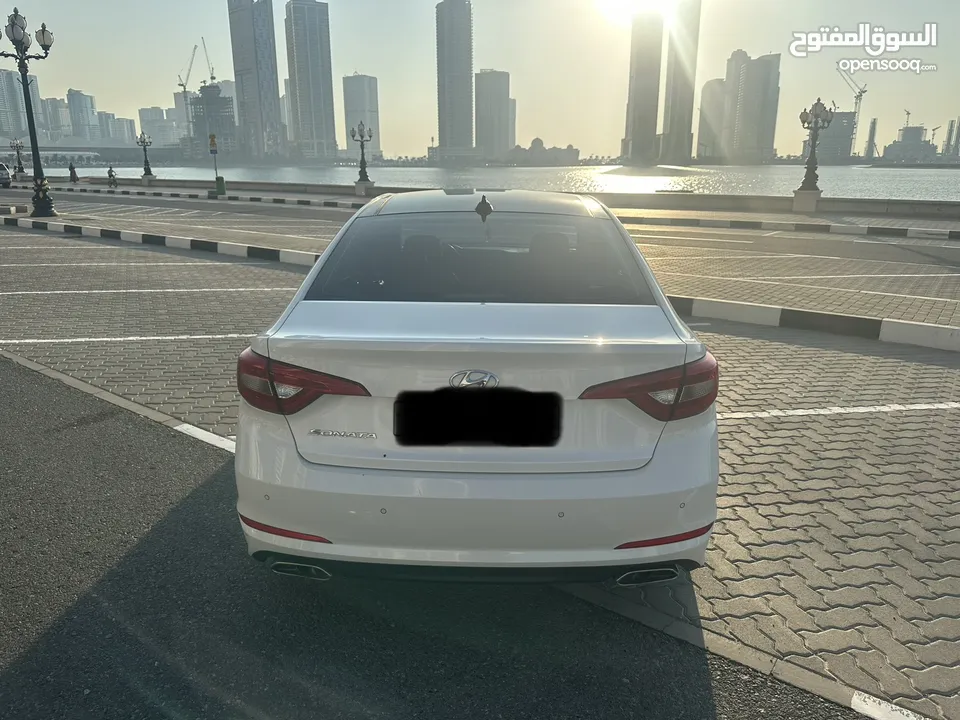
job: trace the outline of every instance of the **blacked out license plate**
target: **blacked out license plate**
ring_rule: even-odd
[[[407,391],[398,396],[394,406],[394,433],[398,444],[405,446],[492,445],[521,447],[549,447],[558,444],[561,432],[562,400],[557,393],[540,393],[506,388],[486,389],[451,389],[431,391]]]

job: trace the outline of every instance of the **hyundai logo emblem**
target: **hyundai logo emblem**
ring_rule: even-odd
[[[499,380],[496,375],[486,371],[480,370],[466,370],[455,373],[450,379],[450,385],[454,388],[494,388],[498,386]]]

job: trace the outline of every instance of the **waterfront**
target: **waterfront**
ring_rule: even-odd
[[[769,165],[752,167],[696,167],[684,168],[662,167],[645,170],[635,170],[611,166],[555,168],[481,168],[465,169],[374,167],[370,169],[371,176],[380,186],[502,189],[506,188],[584,192],[652,193],[658,191],[685,191],[714,194],[791,196],[803,178],[803,168],[795,165]],[[897,169],[856,166],[828,166],[819,168],[821,190],[830,197],[872,198],[919,200],[960,201],[960,173],[949,169]],[[358,169],[351,167],[256,167],[252,168],[220,168],[227,181],[257,181],[349,185],[356,179]],[[164,179],[213,180],[212,168],[154,166],[157,176]],[[137,178],[143,170],[135,167],[116,168],[120,178]],[[79,170],[81,177],[105,175],[105,169],[84,167]]]

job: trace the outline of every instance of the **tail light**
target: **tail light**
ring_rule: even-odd
[[[282,415],[291,415],[303,409],[319,398],[325,395],[350,396],[370,396],[369,392],[361,385],[349,380],[275,361],[254,352],[250,347],[239,355],[237,367],[237,384],[240,395],[251,405],[261,410]]]
[[[579,399],[626,399],[655,419],[666,422],[691,417],[707,410],[716,400],[718,394],[719,372],[718,362],[708,351],[703,358],[685,365],[643,375],[626,378],[594,386],[583,392]]]

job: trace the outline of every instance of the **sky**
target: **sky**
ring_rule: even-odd
[[[917,58],[937,66],[936,72],[859,72],[853,77],[866,87],[857,144],[862,153],[870,118],[877,117],[879,148],[895,139],[909,109],[912,124],[939,127],[937,142],[945,138],[948,119],[960,117],[960,0],[703,0],[695,120],[699,117],[699,94],[705,81],[723,76],[729,53],[740,48],[752,56],[782,52],[776,144],[779,154],[799,154],[805,133],[796,117],[819,96],[843,110],[853,110],[853,93],[835,69],[838,59],[867,57],[862,49],[826,48],[803,59],[789,53],[794,32],[814,31],[825,25],[852,32],[863,22],[898,32],[921,32],[924,22],[938,23],[938,46],[901,51],[892,57]],[[475,70],[496,69],[511,72],[511,94],[517,101],[517,141],[526,147],[537,136],[549,146],[575,145],[583,155],[617,155],[624,132],[630,45],[630,10],[651,3],[660,7],[671,0],[473,0]],[[218,79],[233,79],[227,0],[17,0],[33,31],[44,21],[57,37],[49,59],[32,63],[42,97],[64,97],[69,87],[95,95],[98,109],[134,119],[140,106],[172,107],[178,74],[185,70],[194,44],[201,44],[189,83],[192,90],[208,75],[200,37],[204,37]],[[435,0],[329,0],[338,141],[345,144],[341,77],[358,72],[379,78],[381,139],[386,155],[423,155],[437,131]],[[281,86],[288,73],[283,24],[285,0],[273,0]]]

